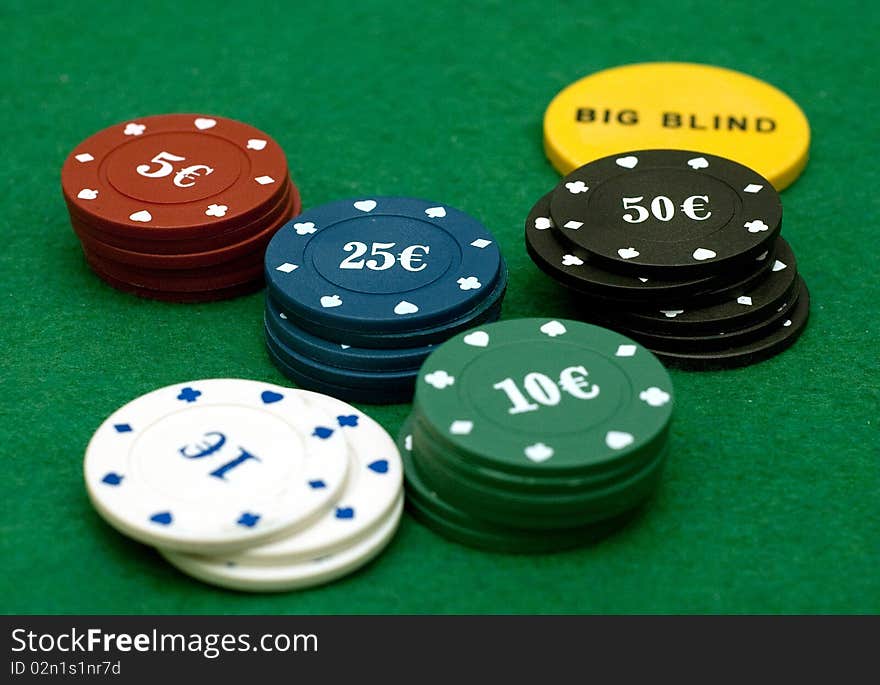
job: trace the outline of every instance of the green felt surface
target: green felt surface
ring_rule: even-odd
[[[7,612],[363,613],[374,612],[880,612],[880,437],[878,433],[878,187],[878,12],[859,2],[704,3],[524,2],[458,3],[337,2],[195,4],[174,2],[83,3],[3,2],[4,41],[0,79],[0,118],[4,125],[0,325],[2,453],[0,488],[0,609]],[[522,223],[530,207],[558,178],[541,151],[543,108],[560,88],[583,75],[611,65],[648,60],[681,60],[721,64],[768,80],[795,97],[812,122],[812,160],[800,181],[784,192],[785,230],[813,296],[811,327],[792,351],[753,368],[710,374],[672,372],[679,399],[669,467],[655,504],[636,524],[596,547],[543,557],[493,556],[445,542],[407,516],[390,550],[364,572],[322,589],[274,596],[251,596],[221,591],[181,576],[152,551],[115,534],[90,508],[81,480],[81,455],[94,429],[114,409],[150,389],[184,380],[227,376],[282,381],[262,348],[261,295],[216,304],[189,306],[147,302],[112,290],[87,271],[58,189],[61,163],[74,144],[103,127],[139,115],[179,111],[215,113],[246,121],[272,134],[285,148],[306,206],[355,195],[411,195],[446,202],[480,217],[498,235],[512,272],[504,317],[570,315],[559,288],[532,266],[521,241]],[[391,432],[402,425],[408,406],[369,408]]]

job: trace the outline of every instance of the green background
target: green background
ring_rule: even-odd
[[[0,77],[0,119],[4,124],[0,328],[3,361],[0,502],[1,609],[9,613],[716,612],[880,612],[880,439],[878,435],[878,187],[878,16],[860,2],[739,3],[539,2],[444,3],[349,2],[247,3],[84,2],[76,3],[5,2],[0,13],[5,36]],[[699,61],[738,69],[780,86],[804,108],[814,134],[811,162],[801,180],[784,192],[785,230],[813,296],[811,326],[793,350],[764,364],[727,373],[672,373],[679,397],[670,464],[654,507],[637,524],[595,547],[558,555],[523,557],[486,554],[443,541],[407,516],[394,543],[376,564],[352,577],[315,591],[255,597],[223,591],[189,580],[164,563],[156,553],[115,533],[91,510],[81,481],[81,455],[95,427],[119,405],[158,386],[205,377],[241,377],[283,382],[263,351],[260,295],[209,305],[171,305],[141,300],[109,289],[85,268],[59,189],[59,168],[73,145],[99,129],[140,115],[180,111],[215,113],[249,122],[276,138],[286,151],[306,207],[349,196],[410,195],[443,201],[480,217],[499,238],[512,273],[504,317],[570,315],[559,289],[530,263],[521,241],[522,224],[530,205],[559,178],[541,153],[542,110],[557,91],[582,75],[617,64],[651,60]],[[409,407],[367,407],[391,431],[396,433]]]

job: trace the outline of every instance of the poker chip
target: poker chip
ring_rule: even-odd
[[[285,154],[271,137],[252,126],[226,118],[193,114],[171,114],[146,117],[112,126],[86,139],[73,150],[62,167],[62,189],[73,227],[93,272],[112,286],[143,297],[172,301],[210,301],[257,290],[263,281],[263,255],[270,238],[292,216],[300,211],[299,193],[289,176]],[[233,261],[241,268],[233,276]]]
[[[491,323],[456,336],[434,350],[420,370],[412,413],[398,440],[404,462],[409,506],[416,517],[438,533],[458,542],[489,550],[526,553],[556,551],[593,542],[623,526],[641,512],[657,488],[668,454],[668,438],[674,405],[671,381],[663,366],[646,348],[612,331],[577,321],[546,319],[521,319]]]
[[[525,220],[525,248],[538,268],[569,290],[572,311],[587,320],[631,337],[653,351],[665,364],[689,370],[732,368],[762,361],[786,349],[796,340],[808,317],[794,314],[810,300],[798,294],[805,291],[791,246],[781,237],[782,205],[773,186],[756,172],[733,161],[700,152],[684,150],[641,150],[619,152],[574,170],[533,206]],[[785,332],[779,329],[789,314],[794,318]]]
[[[652,148],[696,149],[735,160],[754,169],[780,190],[792,183],[805,167],[809,156],[810,128],[804,113],[792,99],[777,88],[756,78],[722,67],[690,63],[655,62],[619,66],[594,73],[571,84],[554,97],[544,114],[543,131],[545,152],[556,169],[565,174],[591,161],[625,150]]]
[[[238,379],[213,379],[189,382],[156,390],[125,405],[103,423],[86,449],[84,468],[87,491],[97,511],[117,530],[141,542],[157,546],[165,558],[188,575],[219,586],[250,591],[296,590],[329,582],[368,564],[391,541],[403,509],[403,466],[394,440],[370,417],[342,401],[312,392]]]
[[[662,272],[696,276],[711,275],[770,249],[781,227],[782,208],[778,195],[768,181],[752,170],[730,160],[698,152],[673,150],[642,150],[602,158],[577,169],[565,177],[552,193],[550,210],[559,235],[610,268],[639,277]]]
[[[128,403],[105,420],[87,447],[84,464],[86,486],[92,503],[109,524],[136,540],[168,549],[208,553],[233,552],[271,539],[312,522],[340,493],[348,472],[347,452],[343,435],[294,393],[277,386],[240,379],[208,379],[160,388]]]
[[[265,270],[267,289],[265,324],[267,350],[272,361],[285,376],[306,389],[319,390],[353,402],[392,403],[411,399],[417,370],[434,346],[468,328],[498,319],[507,285],[507,269],[495,239],[477,219],[443,203],[400,197],[378,197],[339,201],[311,209],[284,225],[273,237],[266,251]]]

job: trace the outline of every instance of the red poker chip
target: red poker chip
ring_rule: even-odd
[[[102,272],[93,265],[89,264],[90,268],[99,278],[112,287],[117,290],[143,298],[166,302],[181,303],[204,303],[230,299],[255,293],[263,288],[264,282],[262,277],[254,281],[212,290],[190,292],[157,290],[146,288],[120,280]]]
[[[231,119],[193,114],[171,114],[146,117],[107,128],[79,144],[65,161],[62,170],[62,187],[65,198],[72,210],[88,219],[89,223],[120,235],[175,240],[217,234],[242,225],[265,213],[284,192],[288,173],[286,158],[280,147],[270,136],[251,126]]]
[[[198,237],[172,240],[166,239],[154,239],[149,236],[121,236],[91,222],[90,218],[71,208],[70,212],[71,222],[79,229],[78,233],[85,233],[92,239],[112,247],[131,252],[158,256],[165,255],[196,254],[216,250],[242,242],[252,237],[262,229],[267,222],[271,222],[278,216],[286,212],[292,217],[301,212],[301,200],[297,187],[288,180],[283,193],[278,200],[266,213],[255,218],[249,222],[220,233]]]
[[[285,206],[278,210],[273,210],[273,216],[265,217],[252,226],[246,237],[242,241],[200,252],[176,254],[153,254],[123,249],[96,238],[90,228],[77,219],[71,218],[71,223],[84,248],[91,254],[101,259],[124,266],[161,271],[166,270],[171,271],[197,269],[207,267],[224,266],[242,257],[249,257],[258,253],[262,256],[268,243],[279,228],[287,222],[297,208],[298,199],[288,197]]]
[[[158,291],[199,292],[230,287],[255,280],[262,276],[264,267],[262,252],[248,255],[226,265],[179,271],[141,269],[119,264],[103,259],[83,247],[83,252],[89,265],[102,274],[137,287]]]

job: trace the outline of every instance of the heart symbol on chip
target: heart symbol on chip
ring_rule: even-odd
[[[78,199],[87,200],[93,200],[98,197],[99,191],[94,189],[84,188],[77,195]]]
[[[135,222],[147,223],[151,221],[153,217],[147,210],[141,210],[134,213],[129,216],[129,219]]]
[[[527,458],[536,463],[540,463],[548,459],[553,456],[555,450],[543,443],[539,442],[525,448],[524,453]]]
[[[626,432],[614,431],[609,431],[606,435],[605,441],[608,447],[612,449],[619,450],[625,448],[634,442],[634,436]]]
[[[463,338],[464,343],[471,346],[480,347],[486,347],[489,342],[489,335],[483,331],[475,331],[468,334]]]
[[[552,222],[549,218],[545,217],[539,217],[535,219],[534,226],[536,230],[544,230],[548,229],[552,227]]]
[[[173,522],[173,518],[170,512],[162,512],[152,515],[149,520],[160,525],[169,525]]]
[[[322,307],[327,308],[332,308],[340,306],[342,304],[342,300],[340,296],[336,295],[328,296],[325,295],[320,298],[320,303]]]
[[[709,249],[703,248],[697,248],[693,254],[693,258],[698,261],[704,261],[713,258],[717,256],[716,252]]]
[[[637,157],[630,155],[615,160],[617,165],[624,168],[631,169],[635,168],[638,163]]]
[[[312,222],[303,222],[299,223],[294,223],[293,227],[295,231],[298,235],[304,235],[311,234],[316,232],[315,224]]]
[[[708,161],[703,157],[699,157],[688,160],[687,164],[694,170],[704,169],[708,167],[709,165]]]
[[[253,150],[258,151],[265,149],[267,142],[266,140],[258,139],[249,139],[247,142],[246,147]]]
[[[634,247],[629,247],[625,248],[618,249],[618,253],[621,258],[626,260],[636,258],[641,254]]]
[[[353,206],[357,209],[364,212],[369,212],[373,210],[377,205],[376,201],[372,200],[363,200],[354,202]]]
[[[419,308],[414,304],[404,300],[400,302],[395,306],[393,310],[395,314],[400,315],[412,314],[418,312]]]
[[[543,324],[540,328],[541,332],[550,337],[555,337],[564,334],[568,331],[563,324],[555,320]]]
[[[567,254],[562,257],[562,266],[580,266],[584,264],[583,260],[574,255]]]
[[[384,459],[380,459],[372,462],[367,465],[370,470],[374,472],[379,474],[383,474],[387,473],[389,469],[389,465],[388,461]]]
[[[444,218],[446,215],[446,211],[444,207],[431,207],[433,208],[426,209],[425,212],[426,215],[431,218]]]
[[[261,395],[261,400],[266,404],[271,404],[279,401],[283,399],[283,395],[279,393],[272,391],[266,390]]]
[[[217,124],[216,120],[208,118],[197,118],[194,122],[197,129],[202,130],[207,130],[213,128]]]

